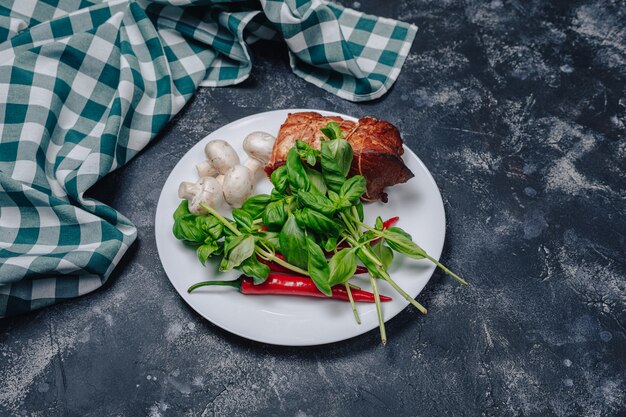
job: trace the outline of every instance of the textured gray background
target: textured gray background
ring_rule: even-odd
[[[346,102],[305,83],[290,73],[284,48],[255,46],[257,61],[251,78],[237,88],[203,89],[160,137],[131,164],[106,178],[92,193],[127,215],[139,227],[139,238],[105,288],[87,297],[0,322],[0,415],[74,416],[285,415],[291,416],[420,415],[469,415],[603,416],[626,415],[626,317],[625,246],[626,3],[617,1],[398,1],[365,1],[343,4],[372,13],[416,23],[421,30],[394,90],[381,100],[363,105]],[[215,129],[238,118],[263,111],[291,107],[309,107],[384,118],[398,125],[407,143],[429,167],[444,196],[448,225],[443,261],[473,282],[465,289],[438,272],[418,299],[430,309],[427,317],[409,307],[387,324],[391,343],[382,348],[376,330],[350,341],[314,348],[282,348],[250,342],[220,330],[194,313],[173,290],[161,267],[154,242],[153,219],[160,189],[177,160],[197,141]]]

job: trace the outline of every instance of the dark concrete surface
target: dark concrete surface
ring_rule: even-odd
[[[126,167],[106,178],[92,193],[131,218],[139,228],[139,237],[104,289],[80,299],[0,322],[0,415],[15,416],[206,416],[217,415],[358,416],[400,415],[441,416],[626,416],[625,160],[626,154],[626,4],[622,1],[364,1],[344,4],[365,11],[418,24],[417,40],[394,89],[385,97],[373,103],[353,104],[330,95],[290,74],[285,49],[258,45],[253,76],[239,87],[201,90],[156,142]],[[389,345],[380,346],[377,331],[338,344],[309,348],[284,348],[253,343],[221,330],[194,313],[174,291],[160,265],[154,241],[153,220],[160,189],[177,160],[196,142],[221,125],[257,112],[290,107],[309,107],[384,118],[398,125],[407,143],[429,167],[444,196],[448,225],[443,261],[472,282],[464,289],[438,271],[418,299],[430,309],[426,317],[409,307],[388,323]]]

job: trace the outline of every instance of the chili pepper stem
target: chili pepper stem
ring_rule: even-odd
[[[236,235],[238,236],[242,234],[232,223],[219,213],[211,207],[201,203],[201,207],[211,214],[219,220],[230,230]]]
[[[264,259],[268,261],[274,262],[294,272],[296,272],[305,276],[310,276],[307,271],[289,263],[277,257],[271,253],[264,250],[258,247],[254,251]]]
[[[237,279],[238,280],[226,281],[205,281],[194,284],[188,288],[187,292],[190,293],[196,289],[205,286],[230,286],[237,289],[241,290],[241,280]]]
[[[387,343],[387,339],[385,325],[382,313],[382,310],[380,302],[380,297],[376,281],[373,275],[370,272],[369,276],[374,296],[377,313],[378,317],[381,340],[384,347]]]
[[[354,316],[357,323],[358,325],[362,324],[357,310],[354,301],[351,290],[351,286],[347,283],[344,283],[349,299]]]
[[[426,255],[426,258],[434,263],[445,272],[457,280],[462,284],[464,285],[468,285],[468,282],[463,279],[456,274],[451,271],[446,267],[435,259],[428,255]]]

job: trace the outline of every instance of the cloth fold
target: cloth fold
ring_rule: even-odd
[[[0,317],[18,314],[91,292],[103,284],[138,234],[133,224],[116,210],[84,195],[97,181],[136,156],[184,105],[200,86],[228,86],[247,79],[253,66],[249,44],[261,39],[286,42],[294,74],[349,101],[374,100],[385,93],[397,77],[416,33],[416,27],[402,22],[371,16],[319,0],[301,1],[114,0],[107,2],[80,0],[39,1],[33,0],[0,1]]]

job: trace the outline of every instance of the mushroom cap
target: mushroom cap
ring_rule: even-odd
[[[254,184],[253,173],[246,167],[242,165],[236,165],[227,171],[224,176],[223,183],[224,198],[232,207],[239,208],[251,196],[254,188]]]
[[[265,164],[270,160],[273,148],[276,138],[272,135],[268,133],[260,131],[256,131],[247,135],[244,141],[243,147],[246,153],[251,157],[260,161]]]
[[[217,175],[218,173],[217,169],[213,166],[211,162],[207,160],[206,160],[201,163],[196,165],[196,167],[199,177],[213,177]]]
[[[221,140],[214,140],[207,143],[205,147],[205,153],[210,164],[221,174],[224,174],[233,166],[240,164],[240,160],[238,154],[232,147],[232,146],[225,141]]]
[[[190,200],[200,191],[201,187],[197,184],[190,182],[184,181],[179,184],[178,194],[179,198],[184,199]]]

